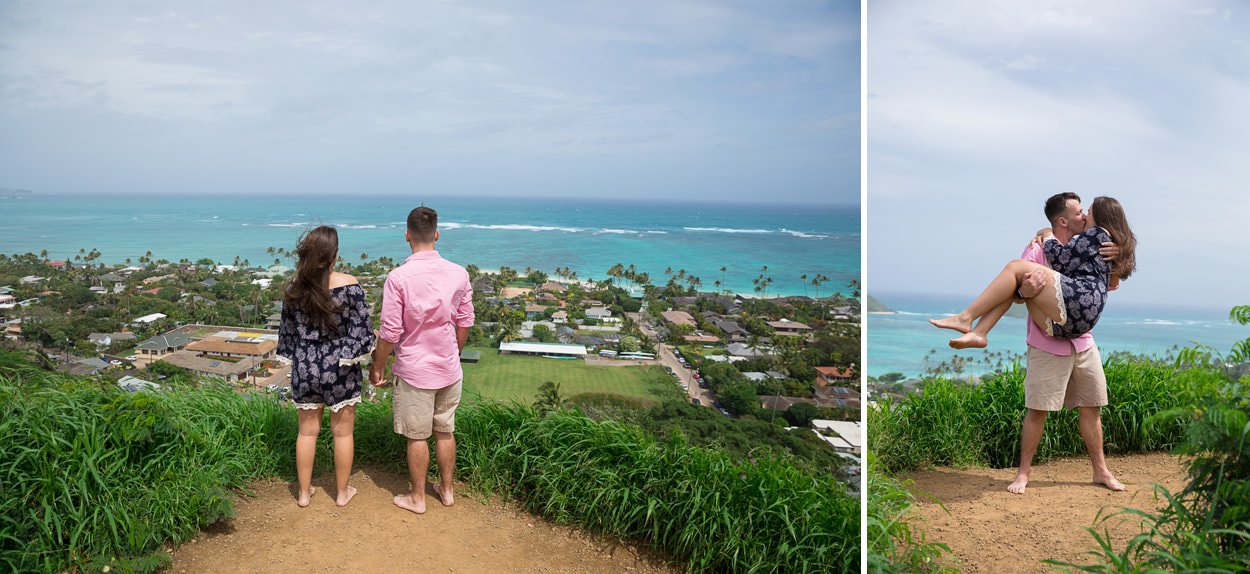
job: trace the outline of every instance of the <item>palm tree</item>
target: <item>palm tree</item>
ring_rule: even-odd
[[[565,407],[565,400],[560,392],[561,383],[555,383],[548,381],[540,385],[536,400],[532,406],[541,413],[545,413]]]
[[[808,277],[806,273],[800,275],[801,282],[804,287],[804,294],[806,297],[807,293],[807,277]]]

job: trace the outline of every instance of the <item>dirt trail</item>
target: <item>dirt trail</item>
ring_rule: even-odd
[[[1141,509],[1156,507],[1151,483],[1158,483],[1177,493],[1186,483],[1184,470],[1175,456],[1163,452],[1150,454],[1108,457],[1108,467],[1128,488],[1122,492],[1112,492],[1091,482],[1091,469],[1088,457],[1053,460],[1034,467],[1027,491],[1022,495],[1007,493],[1006,486],[1015,478],[1015,469],[960,469],[941,468],[908,476],[915,483],[908,488],[916,493],[929,541],[946,543],[960,562],[959,569],[966,573],[1037,573],[1053,571],[1049,565],[1039,563],[1043,558],[1090,564],[1091,560],[1085,553],[1097,544],[1093,537],[1082,528],[1094,525],[1096,515],[1103,506],[1124,506]],[[1109,523],[1115,548],[1122,549],[1125,541],[1140,532],[1136,523],[1115,520]],[[926,493],[944,504],[949,513],[920,493]]]
[[[313,478],[316,489],[311,506],[302,509],[295,504],[296,487],[291,483],[272,481],[251,486],[257,498],[242,496],[236,501],[237,519],[220,523],[174,550],[172,573],[402,572],[449,573],[608,573],[677,574],[685,569],[665,565],[666,557],[615,539],[605,539],[571,527],[556,525],[500,501],[478,502],[461,484],[454,507],[443,507],[431,491],[427,493],[427,512],[420,516],[394,507],[392,497],[408,489],[408,478],[379,468],[358,468],[350,480],[359,492],[346,508],[334,505],[332,472]]]

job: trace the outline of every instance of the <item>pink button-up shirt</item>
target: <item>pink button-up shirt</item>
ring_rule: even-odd
[[[1030,317],[1025,321],[1028,323],[1026,341],[1028,345],[1054,355],[1066,356],[1072,354],[1074,347],[1077,352],[1083,352],[1095,346],[1091,331],[1071,340],[1061,339],[1050,336]],[[1025,250],[1021,258],[1027,261],[1031,261],[1049,267],[1047,260],[1041,247],[1036,243],[1031,243]]]
[[[383,294],[380,335],[382,339],[395,344],[393,372],[409,384],[421,389],[439,389],[455,383],[462,378],[456,327],[471,327],[475,321],[471,285],[467,271],[462,267],[444,259],[433,250],[414,253],[388,275]]]

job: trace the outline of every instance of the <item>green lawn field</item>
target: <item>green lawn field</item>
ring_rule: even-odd
[[[568,360],[516,355],[499,355],[498,350],[491,348],[471,348],[483,353],[478,364],[463,364],[464,376],[464,392],[468,395],[475,394],[503,402],[516,401],[526,404],[534,402],[540,384],[549,381],[561,384],[561,395],[568,397],[583,393],[611,393],[659,401],[682,400],[684,394],[660,365],[641,367],[600,367],[588,366],[581,360]]]

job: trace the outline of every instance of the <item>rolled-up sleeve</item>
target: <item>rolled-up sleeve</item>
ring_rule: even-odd
[[[466,282],[466,286],[458,306],[455,312],[455,324],[459,327],[467,328],[473,326],[475,321],[475,313],[472,300],[473,296],[473,291],[471,285]]]
[[[380,338],[391,343],[397,343],[404,332],[403,324],[403,316],[404,304],[402,290],[399,286],[400,281],[391,281],[389,274],[383,290],[382,306],[380,316]]]

